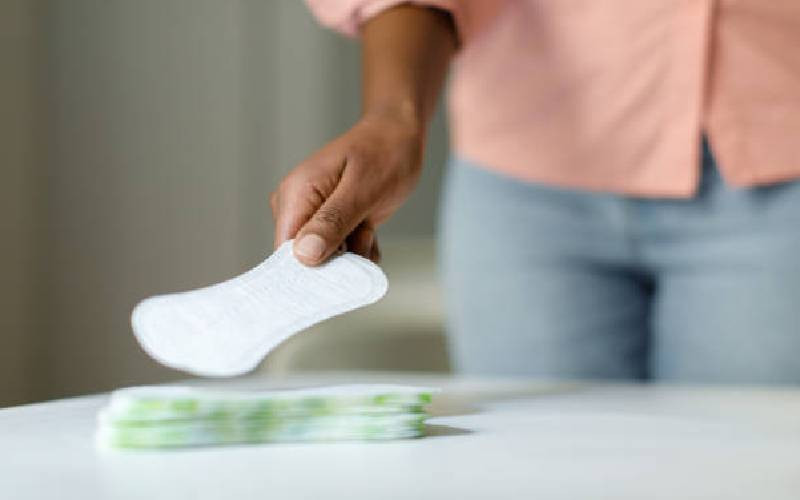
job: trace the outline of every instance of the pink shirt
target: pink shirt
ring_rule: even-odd
[[[771,183],[800,176],[800,0],[414,0],[416,4],[435,6],[452,12],[463,45],[454,63],[449,96],[451,142],[456,154],[516,178],[566,187],[650,196],[691,196],[698,183],[701,132],[706,131],[724,177],[732,185],[743,186]],[[322,24],[354,36],[363,21],[402,0],[307,0]]]

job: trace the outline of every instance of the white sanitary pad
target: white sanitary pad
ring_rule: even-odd
[[[306,267],[293,256],[291,239],[263,262],[248,272],[225,282],[192,291],[151,297],[138,304],[132,313],[132,326],[137,339],[147,353],[160,362],[170,367],[203,376],[236,376],[254,369],[267,353],[289,337],[323,320],[374,302],[381,298],[387,290],[387,280],[380,268],[366,259],[351,253],[338,255],[319,267]]]

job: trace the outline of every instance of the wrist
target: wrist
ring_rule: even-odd
[[[425,132],[426,126],[426,119],[419,106],[410,99],[394,99],[381,102],[372,103],[365,106],[361,118],[364,122],[371,122],[390,123],[401,128],[409,134],[422,136]]]

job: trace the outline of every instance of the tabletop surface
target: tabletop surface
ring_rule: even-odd
[[[429,434],[426,438],[391,442],[258,445],[166,451],[97,451],[92,440],[96,412],[107,401],[107,395],[82,397],[0,410],[0,498],[109,499],[386,499],[397,498],[678,499],[800,499],[800,390],[600,384],[561,384],[525,381],[365,375],[357,376],[326,376],[286,380],[244,379],[213,383],[224,386],[262,388],[317,385],[353,381],[372,381],[439,385],[444,390],[432,406]]]

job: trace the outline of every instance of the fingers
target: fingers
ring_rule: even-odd
[[[367,208],[366,204],[360,199],[357,181],[349,181],[346,173],[333,192],[298,232],[295,238],[294,247],[295,256],[303,263],[307,265],[317,265],[325,261],[344,242],[346,238],[359,224],[364,218]],[[365,228],[357,238],[369,238]],[[356,243],[367,245],[360,241]]]
[[[381,259],[381,253],[379,247],[377,238],[373,238],[373,244],[370,251],[370,255],[371,256],[367,257],[375,263],[380,263]]]
[[[378,244],[377,236],[374,227],[371,222],[364,221],[346,238],[347,246],[347,250],[353,253],[355,253],[376,263],[380,263],[381,255]]]
[[[301,165],[291,174],[284,179],[276,192],[270,196],[270,203],[275,224],[274,241],[275,249],[288,240],[296,237],[298,232],[313,216],[337,187],[344,168],[344,162],[335,162],[315,161]]]
[[[317,202],[308,195],[304,194],[292,195],[288,193],[281,194],[279,193],[271,196],[271,202],[275,226],[274,239],[274,247],[277,248],[286,241],[293,238],[303,225],[310,219],[323,201]]]
[[[358,225],[354,231],[347,236],[346,242],[348,251],[355,253],[369,259],[374,245],[375,233],[373,226],[367,221],[363,221]]]
[[[274,229],[273,240],[273,249],[277,249],[285,240],[283,236],[284,232],[281,228],[281,219],[279,215],[280,209],[280,196],[278,190],[270,194],[269,200],[273,222]]]

